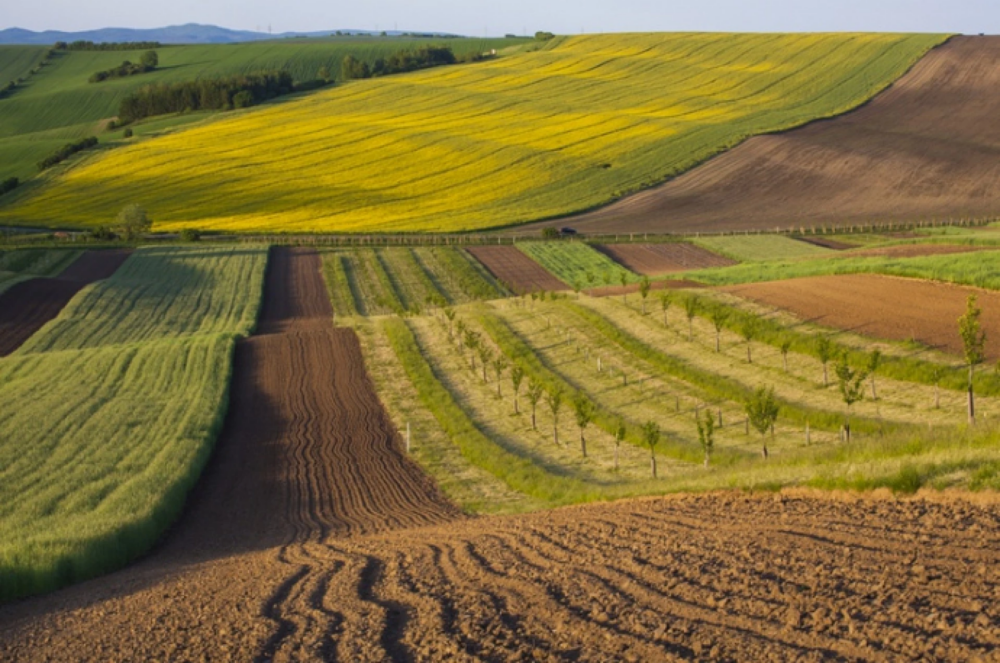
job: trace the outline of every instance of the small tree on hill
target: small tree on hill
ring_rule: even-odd
[[[740,328],[740,334],[746,343],[747,361],[752,364],[752,341],[756,338],[759,333],[760,325],[759,318],[753,314],[747,314],[742,321]]]
[[[615,425],[614,434],[615,441],[614,462],[614,470],[618,472],[619,466],[619,455],[621,442],[625,439],[627,431],[626,425],[623,419],[618,419]]]
[[[150,231],[152,224],[152,220],[147,214],[145,210],[142,206],[133,203],[125,206],[119,213],[116,219],[116,225],[120,232],[126,240],[133,240]]]
[[[985,358],[985,347],[986,333],[981,328],[980,318],[981,310],[977,305],[977,298],[974,294],[968,296],[966,312],[959,320],[959,332],[963,342],[964,356],[968,369],[968,395],[967,400],[969,425],[975,425],[975,407],[973,386],[975,367],[983,362]]]
[[[668,310],[671,304],[671,298],[669,292],[661,292],[659,298],[661,305],[663,316],[663,321],[664,327],[668,327],[668,320],[667,316]]]
[[[710,463],[710,457],[714,447],[714,435],[716,423],[710,411],[706,410],[703,418],[696,417],[696,419],[699,441],[704,453],[704,466],[708,467]]]
[[[627,292],[626,287],[628,283],[628,274],[623,270],[619,270],[619,281],[623,289],[623,303],[627,302]]]
[[[556,388],[551,391],[546,392],[545,399],[553,419],[553,439],[555,444],[559,445],[558,434],[558,424],[563,395],[561,389]]]
[[[572,287],[576,296],[576,299],[580,300],[579,299],[582,287],[579,277],[573,279],[572,283]]]
[[[140,62],[143,66],[149,69],[152,69],[158,66],[158,53],[154,50],[148,50],[143,53],[141,57]]]
[[[537,431],[536,420],[536,415],[537,405],[544,392],[544,388],[541,384],[531,381],[529,383],[527,393],[529,401],[531,405],[531,415],[532,429]]]
[[[456,313],[453,308],[448,307],[443,308],[443,312],[447,320],[448,328],[448,333],[449,341],[453,341],[453,326]]]
[[[866,369],[870,379],[872,398],[873,401],[878,400],[876,384],[876,373],[881,364],[882,358],[882,352],[876,347],[869,356]]]
[[[501,380],[503,372],[508,367],[508,362],[505,356],[499,353],[492,361],[491,364],[495,374],[497,397],[501,398]]]
[[[653,478],[657,478],[657,467],[655,453],[655,448],[659,442],[661,433],[659,425],[653,421],[647,421],[642,427],[642,435],[644,443],[650,448],[651,470]]]
[[[762,385],[753,391],[748,397],[745,403],[745,410],[749,423],[762,435],[762,455],[765,460],[769,455],[765,435],[770,428],[773,432],[773,427],[779,413],[780,407],[776,399],[773,387],[767,388]]]
[[[845,441],[849,442],[851,437],[850,418],[853,404],[862,400],[864,396],[864,382],[868,376],[864,370],[851,368],[845,351],[840,357],[835,367],[835,372],[837,376],[841,395],[847,407],[844,429]]]
[[[329,67],[324,65],[319,68],[317,75],[317,79],[327,83],[331,82],[332,76]]]
[[[650,280],[647,276],[643,276],[639,284],[639,290],[641,298],[641,312],[644,317],[646,314],[646,301],[650,292],[651,286]]]
[[[587,282],[588,289],[592,289],[596,278],[594,273],[591,269],[587,269],[585,273],[585,278]]]
[[[792,344],[791,340],[786,339],[781,342],[779,348],[782,356],[783,364],[783,369],[785,373],[788,373],[788,354]]]
[[[693,341],[693,320],[699,309],[699,300],[695,297],[688,297],[684,302],[685,314],[689,324],[689,341]]]
[[[481,341],[480,336],[477,332],[467,329],[466,328],[464,336],[464,345],[470,350],[471,360],[471,369],[475,374],[476,368],[476,355],[479,349]]]
[[[510,377],[511,377],[515,414],[519,414],[519,392],[524,376],[524,370],[519,364],[514,364],[511,369]]]
[[[490,347],[484,343],[480,343],[477,348],[477,350],[481,363],[482,379],[484,383],[488,382],[487,371],[489,365],[493,358],[493,353]]]
[[[826,387],[829,385],[828,372],[828,363],[834,356],[834,346],[831,340],[826,336],[819,336],[816,340],[816,345],[817,355],[823,367],[823,386]]]
[[[716,333],[715,340],[715,352],[719,353],[721,349],[721,331],[728,319],[729,315],[728,311],[720,306],[712,310],[710,317]]]
[[[576,422],[580,430],[580,436],[581,452],[583,457],[587,457],[585,434],[586,427],[593,421],[595,414],[595,406],[586,396],[578,392],[575,397],[573,403],[574,411]]]

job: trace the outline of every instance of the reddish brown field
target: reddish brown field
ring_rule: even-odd
[[[54,278],[39,277],[15,284],[0,295],[0,357],[10,355],[46,323],[56,317],[63,308],[82,288],[90,283],[110,277],[127,258],[130,252],[123,250],[109,251],[87,251]]]
[[[0,607],[0,660],[385,661],[493,660],[666,661],[701,660],[967,660],[988,656],[999,647],[1000,519],[996,506],[959,500],[899,501],[889,497],[851,498],[723,494],[626,501],[508,517],[468,518],[459,513],[406,457],[364,370],[355,333],[333,327],[316,253],[275,250],[268,272],[260,332],[238,345],[231,406],[219,445],[183,519],[156,552],[129,569],[45,596]]]
[[[927,55],[911,71],[873,101],[848,114],[780,134],[757,136],[664,185],[629,197],[607,207],[560,221],[586,233],[707,231],[788,228],[858,223],[1000,216],[1000,106],[1000,36],[957,37]],[[554,224],[547,222],[527,227],[539,228]]]
[[[963,349],[958,333],[957,319],[964,314],[968,295],[974,292],[983,311],[981,321],[987,333],[987,354],[992,358],[1000,357],[1000,293],[934,282],[874,275],[841,275],[803,278],[726,287],[725,291],[771,306],[789,311],[801,318],[819,324],[885,339],[918,341],[928,346],[959,355]]]
[[[604,253],[613,260],[636,273],[649,276],[656,276],[693,269],[730,266],[737,263],[732,260],[691,244],[678,242],[663,244],[624,244],[594,245],[594,248]]]
[[[567,285],[546,270],[536,262],[513,246],[478,246],[465,249],[484,265],[494,277],[505,283],[512,292],[519,293],[538,291],[556,291],[569,289]]]

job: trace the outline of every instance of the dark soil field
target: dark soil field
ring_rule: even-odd
[[[655,276],[694,269],[729,266],[737,263],[732,260],[691,244],[678,242],[663,244],[619,244],[597,245],[593,247],[631,271],[642,275]]]
[[[56,317],[63,308],[82,288],[90,283],[110,277],[127,258],[130,252],[123,250],[108,251],[88,251],[84,253],[55,278],[40,277],[17,283],[0,295],[0,357],[10,355],[46,323]]]
[[[975,293],[982,311],[981,323],[987,334],[986,353],[992,359],[1000,358],[1000,293],[947,284],[911,279],[862,274],[813,277],[726,287],[725,291],[760,303],[789,311],[801,318],[815,323],[884,339],[918,341],[926,345],[960,356],[963,350],[956,320],[965,313],[967,295]]]
[[[1000,89],[1000,36],[954,38],[929,54],[893,86],[860,109],[829,121],[819,121],[786,133],[755,137],[664,185],[633,195],[610,206],[562,221],[585,233],[706,231],[789,228],[970,217],[993,218],[1000,216]],[[528,226],[541,228],[552,222]]]
[[[238,345],[231,408],[215,454],[181,522],[154,553],[129,569],[45,596],[0,607],[0,660],[464,661],[901,660],[970,660],[990,657],[1000,646],[1000,517],[995,504],[953,499],[899,501],[887,495],[860,498],[734,493],[625,501],[507,517],[469,518],[458,512],[403,453],[398,435],[373,393],[353,331],[334,328],[316,253],[275,249],[269,269],[259,333]]]
[[[565,290],[569,287],[533,260],[513,246],[478,246],[465,249],[484,265],[494,277],[506,284],[512,292],[521,293],[536,291],[554,291]]]

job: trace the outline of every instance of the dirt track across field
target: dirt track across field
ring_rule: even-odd
[[[127,258],[131,251],[124,250],[87,251],[54,278],[40,277],[17,283],[0,294],[0,357],[10,355],[46,323],[56,317],[66,304],[86,285],[110,277]]]
[[[731,266],[737,262],[700,247],[686,243],[669,243],[665,244],[620,244],[594,245],[595,248],[631,271],[642,275],[655,276],[694,269]]]
[[[886,496],[860,499],[728,494],[629,501],[499,518],[463,518],[406,459],[362,368],[357,340],[350,331],[332,329],[316,254],[276,250],[270,264],[260,333],[238,346],[230,416],[216,454],[182,522],[155,553],[130,569],[46,596],[0,607],[0,660],[214,660],[250,661],[569,660],[969,660],[1000,648],[1000,514],[996,506],[957,500],[900,502]]]
[[[960,356],[964,348],[958,333],[958,318],[964,314],[968,295],[975,293],[982,311],[981,323],[987,334],[986,353],[992,359],[1000,358],[1000,294],[957,285],[876,275],[861,274],[812,277],[725,287],[725,291],[760,303],[789,311],[801,318],[820,325],[842,329],[883,339],[900,340],[915,340],[934,348]]]
[[[755,137],[666,184],[624,199],[605,208],[560,221],[586,233],[709,231],[844,225],[855,223],[1000,216],[1000,95],[1000,36],[958,37],[931,52],[892,87],[856,111],[831,120],[817,122],[786,133]],[[551,221],[517,229],[552,226]]]
[[[494,277],[506,284],[512,292],[519,293],[538,291],[553,291],[568,290],[568,286],[514,246],[479,246],[466,248],[468,252],[481,262]]]

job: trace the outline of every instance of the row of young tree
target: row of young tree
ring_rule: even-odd
[[[65,160],[74,154],[87,149],[97,146],[99,142],[97,137],[91,136],[65,145],[54,153],[44,159],[40,160],[37,164],[38,170],[44,170]]]
[[[359,59],[352,55],[348,55],[343,59],[341,69],[341,78],[345,80],[362,79],[412,71],[420,69],[456,63],[457,59],[450,47],[427,45],[414,50],[401,50],[385,58],[378,58],[371,64]]]
[[[120,124],[131,122],[151,116],[200,110],[222,110],[247,107],[292,92],[295,88],[291,73],[285,70],[260,72],[187,82],[157,84],[146,86],[127,96],[120,103],[118,114]]]
[[[135,64],[126,59],[120,66],[92,74],[88,80],[91,83],[95,83],[110,79],[126,77],[149,72],[155,70],[159,63],[157,51],[150,50],[143,53],[139,62]]]

